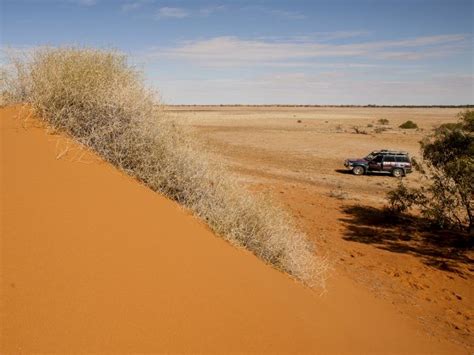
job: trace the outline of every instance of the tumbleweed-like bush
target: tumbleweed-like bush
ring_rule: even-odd
[[[126,56],[114,51],[69,47],[65,48],[44,48],[35,50],[28,59],[12,60],[12,67],[16,68],[5,81],[10,100],[29,104],[37,115],[56,130],[65,132],[115,166],[143,183],[153,190],[161,193],[183,205],[208,224],[212,230],[232,243],[247,249],[271,265],[310,285],[321,283],[326,267],[325,259],[315,256],[312,245],[293,223],[289,215],[270,201],[260,195],[252,194],[238,184],[222,165],[205,153],[184,129],[171,119],[167,118],[158,104],[152,91],[145,87],[141,73],[128,64]]]

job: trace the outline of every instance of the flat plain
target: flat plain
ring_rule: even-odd
[[[193,131],[205,148],[214,153],[217,159],[223,161],[249,189],[269,194],[292,213],[301,227],[317,246],[319,253],[328,257],[332,265],[328,288],[341,277],[348,277],[402,314],[413,319],[423,331],[465,347],[467,351],[472,351],[473,307],[473,253],[467,248],[459,248],[459,239],[450,234],[424,230],[414,221],[397,222],[387,221],[381,209],[386,203],[386,193],[399,182],[391,176],[372,175],[354,176],[344,169],[343,163],[346,158],[364,157],[373,150],[390,149],[408,151],[412,157],[419,157],[419,141],[441,123],[456,122],[456,115],[462,110],[455,108],[385,108],[363,107],[289,107],[205,106],[166,106],[165,111]],[[425,183],[416,171],[405,178],[406,183],[416,185]],[[419,129],[407,130],[400,129],[399,125],[408,120],[416,122]],[[388,119],[388,124],[380,124],[378,119]]]

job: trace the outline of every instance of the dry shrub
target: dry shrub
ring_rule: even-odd
[[[330,190],[330,191],[328,195],[330,196],[328,197],[332,197],[340,200],[344,200],[348,199],[349,195],[345,192],[339,189],[339,188],[336,190]]]
[[[133,176],[153,190],[160,192],[191,210],[208,224],[215,232],[234,244],[246,248],[271,265],[310,285],[321,283],[327,266],[325,260],[316,256],[311,243],[295,226],[287,213],[260,195],[252,195],[238,184],[225,169],[197,146],[183,128],[165,116],[155,99],[153,92],[145,88],[141,74],[127,64],[127,58],[121,54],[113,51],[77,48],[42,48],[32,53],[31,58],[14,62],[15,72],[8,89],[12,99],[30,104],[38,115],[56,129],[68,133],[82,144],[94,150],[103,158],[128,174]]]
[[[357,126],[356,126],[352,127],[352,128],[355,134],[362,134],[367,135],[368,133],[367,131]]]
[[[386,127],[376,127],[374,130],[375,133],[379,134],[388,130]]]
[[[414,122],[410,120],[408,120],[400,125],[399,128],[406,129],[414,129],[418,128],[418,125]]]

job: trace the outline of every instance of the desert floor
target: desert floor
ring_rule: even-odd
[[[386,233],[360,223],[358,215],[343,207],[355,204],[377,206],[385,189],[394,182],[390,178],[374,177],[355,178],[332,171],[340,167],[337,155],[345,156],[344,141],[353,145],[351,156],[371,149],[370,136],[359,137],[346,133],[324,133],[325,125],[336,125],[330,118],[309,121],[310,112],[297,125],[293,112],[266,112],[262,119],[248,112],[169,112],[181,116],[241,177],[251,188],[268,191],[279,198],[292,211],[308,234],[335,263],[324,294],[307,288],[261,262],[251,254],[233,247],[210,232],[208,228],[176,204],[149,190],[62,136],[52,133],[24,111],[11,107],[0,110],[1,144],[0,192],[1,196],[1,305],[0,309],[1,353],[153,353],[162,352],[227,353],[231,352],[384,353],[469,353],[469,310],[473,303],[468,287],[472,282],[467,256],[444,256],[446,263],[457,271],[447,271],[427,261],[436,258],[408,240],[378,238]],[[344,201],[328,195],[335,188],[349,194]],[[391,246],[411,246],[410,252],[394,251]],[[368,230],[363,239],[358,233],[359,226]],[[368,235],[378,239],[374,243],[363,242]],[[330,142],[336,149],[336,156],[330,156]],[[416,146],[416,138],[402,137]],[[344,125],[349,125],[349,118],[340,118]]]
[[[329,284],[344,275],[382,302],[393,306],[396,311],[411,318],[420,328],[436,337],[459,344],[472,351],[473,343],[473,252],[455,246],[459,242],[444,234],[423,232],[411,225],[399,225],[385,221],[380,209],[386,202],[386,192],[397,184],[397,179],[387,176],[374,175],[358,177],[348,174],[343,165],[345,158],[363,157],[371,151],[384,148],[408,151],[413,156],[419,156],[419,141],[438,124],[455,121],[459,109],[442,108],[336,108],[255,107],[165,107],[168,113],[193,129],[206,147],[212,151],[232,169],[241,181],[251,188],[271,194],[289,209],[309,236],[317,243],[320,253],[329,257],[333,265],[333,272],[329,279]],[[402,130],[397,127],[407,120],[413,120],[419,125],[420,130]],[[415,185],[424,183],[416,172],[405,178],[406,183]],[[376,122],[383,117],[389,120],[389,125],[383,126]],[[353,127],[365,130],[368,134],[356,134]],[[379,134],[374,131],[378,126],[387,129]]]

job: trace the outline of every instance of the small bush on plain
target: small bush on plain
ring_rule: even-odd
[[[69,134],[82,144],[92,149],[109,162],[154,190],[160,192],[191,210],[216,232],[234,244],[247,248],[264,261],[306,283],[311,285],[322,281],[326,265],[323,259],[316,257],[312,245],[293,223],[289,215],[262,196],[251,194],[240,186],[226,170],[198,147],[178,124],[164,116],[151,91],[145,88],[141,74],[128,65],[126,57],[114,51],[80,48],[45,48],[35,51],[30,58],[12,61],[16,69],[3,83],[11,101],[28,103],[38,115],[56,129]]]
[[[382,125],[387,125],[389,124],[389,120],[384,118],[381,119],[380,118],[377,122]]]
[[[406,129],[414,129],[418,128],[418,125],[414,122],[410,120],[408,120],[399,126],[399,128]]]
[[[365,130],[357,126],[355,126],[351,128],[353,129],[355,134],[363,134],[365,135],[369,133]]]

